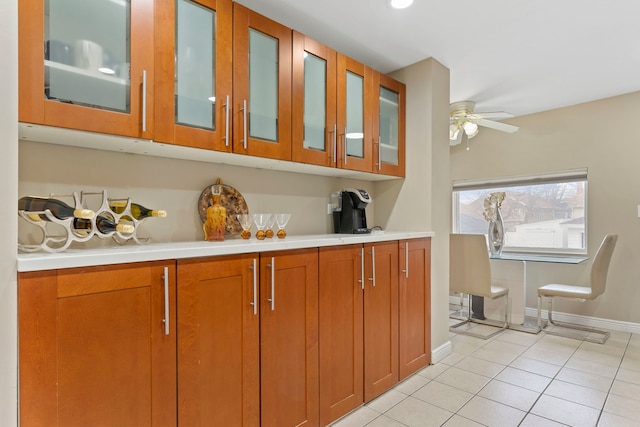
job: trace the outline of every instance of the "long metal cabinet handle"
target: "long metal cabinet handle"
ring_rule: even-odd
[[[381,169],[381,139],[379,136],[377,141],[378,147],[378,162],[376,163],[378,171],[382,170]]]
[[[344,151],[343,149],[344,155],[343,159],[345,166],[347,163],[347,129],[345,126],[344,133]]]
[[[253,306],[253,314],[257,316],[257,259],[253,258],[253,264],[250,268],[253,272],[253,299],[251,303],[249,304]]]
[[[247,149],[247,101],[245,98],[243,101],[243,106],[241,110],[242,112],[243,110],[243,138],[239,141],[242,142],[245,150]]]
[[[361,286],[364,291],[365,286],[364,283],[365,283],[364,278],[364,247],[361,248],[361,252],[359,255],[361,259],[361,279],[357,281],[362,284],[361,285]]]
[[[147,71],[143,69],[142,76],[142,131],[145,132],[147,131],[146,121],[147,111]]]
[[[168,267],[164,267],[164,272],[163,276],[164,284],[164,318],[163,320],[165,328],[165,335],[169,335],[170,333],[169,302],[170,304],[169,295],[169,276]]]
[[[405,269],[401,271],[404,273],[405,273],[405,277],[408,278],[409,276],[409,255],[408,242],[405,242]]]
[[[225,136],[224,134],[223,139],[225,142],[225,146],[228,147],[229,145],[229,134],[230,118],[229,111],[230,105],[229,100],[230,102],[230,96],[226,94],[226,98],[224,106],[225,114]]]
[[[371,253],[370,251],[372,262],[372,278],[369,278],[370,281],[372,281],[372,284],[375,288],[376,284],[376,276],[375,257],[375,248],[373,245],[371,248]]]
[[[334,124],[333,131],[333,161],[334,165],[337,164],[337,124]]]
[[[267,265],[267,266],[271,268],[271,297],[266,300],[269,301],[271,305],[271,311],[275,310],[275,261],[274,257],[271,257],[271,263]]]

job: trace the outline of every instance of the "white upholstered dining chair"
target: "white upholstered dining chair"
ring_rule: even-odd
[[[450,234],[450,292],[467,294],[469,298],[469,309],[467,318],[461,322],[451,325],[449,331],[487,339],[501,332],[508,327],[508,315],[509,311],[508,294],[508,288],[493,285],[492,281],[489,257],[485,236],[478,234]],[[476,323],[488,324],[492,326],[497,326],[490,322],[473,319],[471,313],[471,296],[479,296],[491,299],[504,298],[504,322],[497,325],[500,329],[488,335],[476,333],[471,329],[457,329],[460,327],[471,322]]]
[[[591,268],[589,285],[584,286],[561,284],[548,284],[538,288],[538,307],[537,316],[538,328],[542,331],[542,297],[548,298],[548,324],[563,328],[591,332],[587,335],[567,332],[562,329],[545,329],[545,333],[604,344],[609,336],[609,332],[589,327],[556,321],[552,319],[553,298],[561,298],[576,299],[581,301],[592,300],[603,294],[605,290],[609,266],[618,236],[609,234],[605,236],[594,258]],[[593,336],[593,334],[601,335],[599,337]]]

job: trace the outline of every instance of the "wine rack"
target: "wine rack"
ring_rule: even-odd
[[[90,198],[97,197],[100,203],[98,208],[94,209],[95,215],[91,220],[91,229],[74,229],[74,218],[58,219],[48,209],[43,211],[29,211],[19,210],[18,212],[21,218],[39,228],[42,234],[42,241],[38,244],[26,244],[18,243],[18,249],[23,252],[31,252],[44,251],[53,253],[64,251],[74,242],[86,242],[95,236],[101,239],[111,238],[118,244],[123,245],[132,241],[138,244],[144,244],[149,242],[151,238],[138,236],[139,224],[148,218],[137,220],[131,212],[131,200],[127,198],[108,198],[106,190],[100,192],[75,192],[71,195],[49,195],[49,198],[74,199],[72,205],[77,209],[86,209]],[[123,218],[127,224],[131,224],[134,228],[132,233],[123,233],[119,231],[103,232],[98,229],[96,220],[99,215],[104,215],[117,224]],[[110,201],[126,202],[124,209],[119,213],[114,212],[109,205]],[[29,215],[44,215],[49,220],[36,220]]]

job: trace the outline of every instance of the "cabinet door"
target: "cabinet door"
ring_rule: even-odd
[[[364,401],[363,390],[363,332],[364,250],[362,245],[343,246],[320,248],[319,318],[320,330],[320,425],[326,425],[361,405]]]
[[[232,0],[177,0],[156,2],[155,11],[156,16],[155,87],[156,96],[154,140],[199,148],[231,152],[232,142],[230,136],[230,115],[232,88]]]
[[[258,254],[178,261],[178,425],[197,426],[259,426],[259,313],[257,304],[258,280]]]
[[[292,251],[264,253],[260,254],[260,273],[261,326],[260,330],[261,364],[261,423],[262,427],[299,426],[314,426],[318,424],[318,248]]]
[[[387,175],[391,175],[404,177],[405,173],[405,94],[406,90],[405,85],[389,77],[378,72],[373,72],[373,92],[372,133],[376,149],[374,153],[375,163],[375,172]]]
[[[22,426],[86,426],[95,425],[128,426],[176,426],[176,367],[175,265],[158,262],[28,273],[19,274],[19,291],[20,417]]]
[[[337,70],[337,121],[338,143],[338,166],[344,169],[372,172],[373,168],[371,124],[372,96],[371,76],[372,70],[364,65],[339,53],[338,55]]]
[[[153,0],[127,1],[96,0],[89,2],[69,0],[53,0],[37,1],[19,1],[19,121],[134,137],[153,138],[153,104],[154,4]]]
[[[364,400],[367,402],[389,389],[399,381],[398,371],[398,241],[365,244],[365,282],[364,303]]]
[[[233,152],[284,160],[291,160],[291,63],[292,33],[290,29],[250,10],[235,2],[233,6],[234,22],[233,65],[234,69],[233,84],[234,97],[233,126]]]
[[[430,288],[431,260],[430,238],[399,241],[400,263],[401,267],[399,288],[399,347],[400,381],[422,368],[431,362],[431,349]]]
[[[293,72],[292,95],[292,160],[303,163],[307,163],[325,166],[337,166],[336,91],[336,52],[329,48],[299,33],[293,31],[293,57],[292,62]]]

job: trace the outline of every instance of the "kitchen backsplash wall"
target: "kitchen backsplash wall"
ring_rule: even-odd
[[[141,225],[140,236],[150,235],[155,242],[171,242],[199,240],[203,238],[201,224],[197,210],[198,199],[203,189],[220,178],[243,195],[251,213],[265,212],[270,213],[282,212],[293,214],[287,228],[288,235],[333,233],[333,226],[327,208],[331,192],[349,187],[362,188],[371,193],[373,201],[366,211],[369,227],[376,225],[374,215],[375,194],[373,182],[247,168],[234,166],[87,149],[25,141],[19,141],[19,196],[30,195],[69,194],[82,191],[90,192],[106,190],[109,196],[114,198],[127,197],[149,208],[168,210],[168,218],[150,218]],[[19,229],[21,241],[39,239],[39,231],[21,219]],[[88,247],[104,244],[93,238]]]

